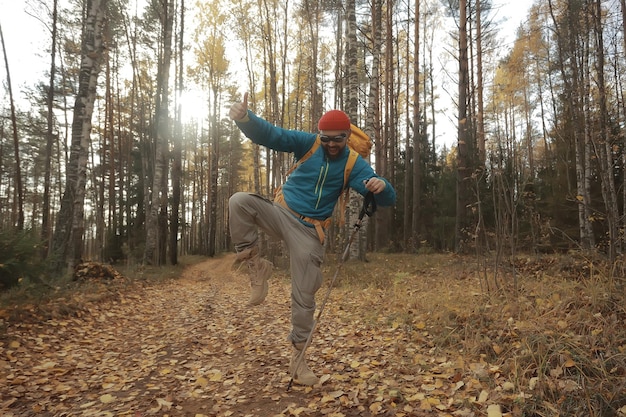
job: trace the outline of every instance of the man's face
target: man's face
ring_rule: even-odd
[[[332,160],[338,158],[342,153],[347,144],[347,140],[351,132],[349,131],[326,131],[320,131],[320,136],[321,144],[327,157]]]

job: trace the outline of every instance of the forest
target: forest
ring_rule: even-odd
[[[27,32],[41,29],[37,50],[15,48],[15,33],[4,30],[14,16],[0,11],[0,381],[0,413],[9,416],[107,415],[284,416],[626,416],[625,246],[626,206],[626,82],[626,0],[537,0],[514,28],[501,15],[506,3],[486,0],[24,0],[20,17]],[[228,116],[229,107],[248,93],[250,110],[279,127],[315,132],[319,117],[329,109],[342,109],[373,141],[370,163],[397,190],[397,205],[379,209],[359,231],[311,350],[311,362],[322,376],[320,385],[285,392],[287,356],[276,345],[288,324],[290,282],[285,251],[268,238],[262,243],[274,265],[268,300],[256,309],[241,306],[249,278],[232,268],[233,250],[229,235],[228,198],[237,191],[250,191],[269,197],[286,179],[294,157],[251,144]],[[334,257],[344,249],[363,199],[355,194],[328,230],[325,279],[344,265]],[[25,70],[22,57],[36,54],[42,67],[25,85],[14,82]]]
[[[369,226],[363,250],[414,253],[433,251],[509,255],[521,252],[599,251],[613,262],[619,261],[624,237],[625,177],[623,75],[625,10],[619,3],[602,1],[550,1],[533,4],[510,45],[503,48],[493,6],[490,1],[322,1],[216,1],[212,2],[95,0],[46,2],[33,0],[26,3],[27,13],[48,29],[46,79],[33,80],[25,102],[11,86],[11,58],[5,51],[0,129],[0,203],[4,265],[19,262],[16,248],[37,247],[28,257],[40,259],[55,272],[85,260],[176,265],[179,254],[209,255],[230,250],[226,208],[228,197],[239,189],[271,196],[292,163],[291,157],[251,145],[226,116],[229,105],[250,91],[252,110],[271,122],[287,128],[314,131],[317,119],[328,108],[342,108],[373,140],[372,163],[379,174],[390,179],[398,191],[397,206],[381,212]],[[456,140],[439,144],[442,120],[451,119]],[[445,79],[441,80],[441,61],[446,58]]]

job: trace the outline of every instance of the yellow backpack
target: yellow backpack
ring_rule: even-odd
[[[348,140],[348,146],[352,149],[359,153],[364,159],[368,158],[370,154],[372,146],[372,142],[369,136],[359,128],[352,124],[351,125],[351,130],[352,132]]]

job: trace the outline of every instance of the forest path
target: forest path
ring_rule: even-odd
[[[368,303],[377,298],[375,291],[366,299],[341,288],[334,290],[309,352],[311,368],[321,377],[322,383],[313,387],[295,386],[287,392],[290,348],[286,339],[290,326],[290,284],[284,277],[271,279],[269,296],[261,306],[247,307],[248,281],[244,273],[231,270],[234,256],[229,255],[202,262],[186,269],[179,279],[118,293],[108,301],[90,304],[89,308],[74,315],[41,321],[10,323],[0,339],[0,415],[7,416],[268,416],[281,415],[290,416],[451,415],[444,412],[458,410],[462,361],[448,357],[430,357],[432,343],[415,328],[408,329],[401,323],[362,317]]]

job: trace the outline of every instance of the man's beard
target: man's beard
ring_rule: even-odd
[[[330,160],[336,160],[340,158],[344,151],[345,147],[344,148],[340,148],[337,154],[333,155],[328,152],[329,147],[323,147],[324,152],[326,157]]]

